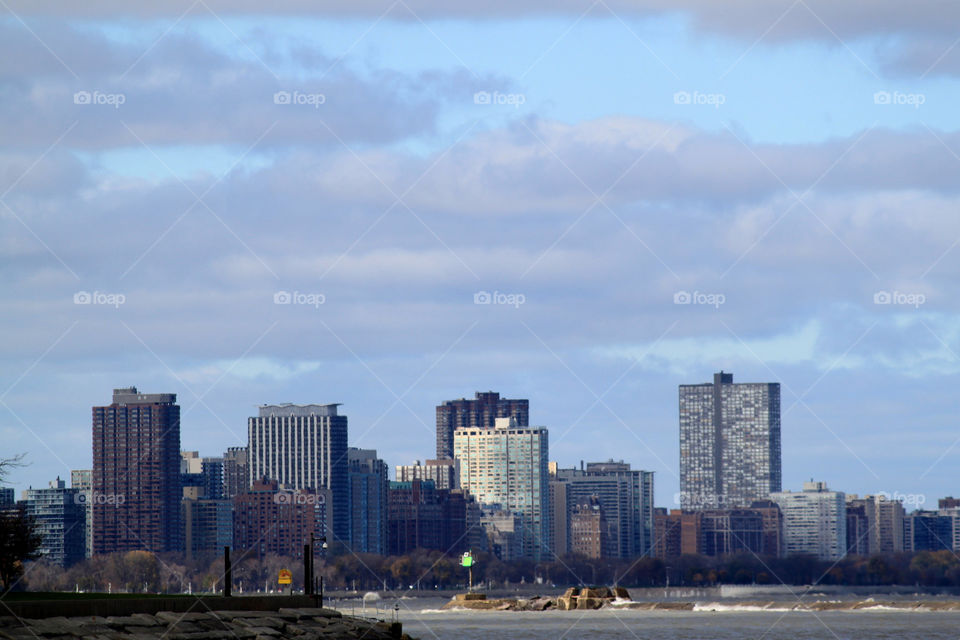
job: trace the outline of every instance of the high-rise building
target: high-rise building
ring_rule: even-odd
[[[347,417],[338,413],[338,404],[317,405],[276,404],[259,407],[259,416],[248,419],[248,469],[250,486],[259,479],[276,480],[282,487],[303,490],[328,490],[331,494],[332,538],[329,543],[350,544],[350,512],[348,480],[347,435]]]
[[[762,519],[762,525],[764,534],[763,553],[770,556],[779,557],[784,556],[783,523],[783,515],[778,505],[771,500],[759,500],[751,504],[750,510],[758,512]]]
[[[11,487],[0,487],[0,507],[5,506],[13,505],[15,502],[15,490]]]
[[[208,499],[203,496],[204,488],[200,486],[183,487],[182,511],[184,550],[188,560],[197,556],[220,554],[225,546],[233,546],[233,505],[231,500],[221,499]]]
[[[233,543],[240,557],[264,558],[269,553],[288,558],[302,558],[304,545],[309,543],[312,533],[317,540],[330,534],[328,506],[330,490],[293,490],[281,488],[275,480],[256,482],[247,490],[240,493],[234,498]]]
[[[180,549],[181,514],[180,455],[180,407],[176,403],[176,393],[140,394],[136,387],[114,389],[112,405],[93,407],[93,542],[95,554],[134,550],[175,551]]]
[[[350,501],[350,520],[351,528],[350,543],[352,551],[385,555],[387,541],[388,492],[389,481],[387,464],[382,460],[378,459],[376,450],[348,448]]]
[[[545,427],[520,427],[513,418],[497,418],[494,428],[471,428],[459,429],[454,432],[454,456],[460,463],[460,487],[472,494],[481,505],[496,504],[520,517],[523,525],[523,555],[538,562],[541,557],[548,557],[552,548],[549,514],[548,432]]]
[[[868,495],[860,498],[856,495],[851,495],[847,497],[847,507],[863,507],[867,525],[867,546],[866,551],[868,555],[897,553],[904,550],[904,536],[903,523],[905,514],[902,502],[898,500],[891,500],[883,495]]]
[[[419,460],[411,465],[395,465],[395,480],[399,482],[409,482],[413,480],[433,480],[438,489],[459,489],[459,462],[455,459],[428,460],[422,465]]]
[[[86,513],[83,500],[78,498],[80,494],[78,490],[66,487],[66,483],[59,478],[49,483],[49,488],[41,489],[28,489],[23,492],[23,498],[27,515],[34,519],[37,533],[43,538],[38,553],[51,564],[61,567],[68,567],[84,559],[85,555],[86,530]]]
[[[824,560],[838,560],[846,554],[847,547],[846,516],[846,501],[844,492],[829,491],[825,482],[804,482],[802,492],[787,491],[772,493],[769,498],[778,504],[783,514],[785,550],[787,555],[800,554],[812,555]]]
[[[448,459],[454,457],[454,432],[459,429],[474,429],[493,428],[497,418],[515,418],[517,426],[524,427],[529,426],[529,401],[525,399],[512,399],[500,398],[499,393],[490,391],[483,393],[477,391],[473,400],[463,398],[444,402],[436,407],[436,459]]]
[[[605,548],[605,543],[607,539],[607,525],[602,506],[597,496],[592,496],[589,500],[575,505],[569,517],[570,523],[570,553],[594,559],[606,558],[609,554]]]
[[[71,487],[79,492],[76,499],[83,501],[85,516],[85,558],[93,557],[93,507],[92,503],[93,489],[93,474],[92,470],[87,469],[85,470],[71,470]]]
[[[781,438],[780,387],[778,383],[733,383],[733,374],[721,372],[714,375],[713,383],[679,386],[681,508],[688,509],[748,507],[753,501],[768,498],[770,494],[781,490]]]
[[[388,522],[387,555],[403,555],[418,549],[439,550],[448,555],[456,555],[464,551],[482,548],[477,544],[481,537],[479,506],[473,498],[461,490],[438,489],[432,480],[414,480],[406,482],[390,482],[388,497]]]
[[[563,469],[550,462],[549,506],[554,548],[557,555],[573,552],[571,532],[571,515],[576,506],[596,497],[603,511],[605,528],[603,549],[607,557],[626,559],[649,553],[653,538],[653,472],[630,469],[630,463],[609,461],[605,462],[590,462],[580,468]]]
[[[78,490],[66,487],[66,482],[57,477],[55,481],[50,481],[47,488],[37,489],[30,488],[22,492],[22,502],[26,515],[34,519],[37,533],[43,538],[38,552],[50,563],[62,567],[67,567],[85,558],[86,528],[86,507],[84,498]]]
[[[223,470],[224,498],[231,499],[240,492],[246,490],[250,485],[250,480],[247,462],[247,447],[229,447],[223,456]]]
[[[865,556],[869,555],[869,530],[865,504],[861,500],[856,503],[851,500],[856,496],[847,496],[847,554],[852,555]]]
[[[905,516],[903,521],[904,537],[904,551],[910,552],[927,551],[953,550],[953,530],[955,518],[949,515],[943,515],[937,511],[918,510]]]
[[[222,458],[216,457],[204,457],[201,461],[201,474],[203,478],[203,492],[207,500],[217,500],[224,499],[224,479],[223,472],[224,462]]]

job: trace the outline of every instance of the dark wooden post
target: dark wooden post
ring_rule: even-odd
[[[224,567],[225,569],[224,576],[223,595],[230,598],[232,589],[232,566],[230,556],[230,546],[224,546]]]
[[[304,570],[303,574],[304,586],[304,595],[310,595],[312,583],[312,549],[310,544],[305,544],[303,554],[303,564]]]

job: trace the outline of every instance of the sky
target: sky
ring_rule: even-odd
[[[958,430],[960,225],[959,39],[960,6],[934,1],[745,0],[730,4],[699,0],[450,3],[434,1],[230,2],[216,0],[76,3],[5,0],[0,19],[0,458],[24,453],[27,464],[6,480],[19,491],[92,464],[90,407],[109,404],[114,387],[177,393],[182,408],[181,447],[209,457],[246,442],[246,421],[262,403],[342,403],[353,447],[375,448],[391,467],[435,456],[435,405],[486,390],[530,400],[530,423],[550,428],[550,457],[564,466],[613,458],[655,473],[657,506],[674,507],[679,485],[678,385],[708,381],[722,368],[738,381],[781,383],[784,488],[797,490],[811,478],[848,493],[897,493],[931,507],[939,496],[960,495]]]

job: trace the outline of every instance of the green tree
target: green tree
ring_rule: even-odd
[[[42,542],[42,537],[36,533],[35,523],[26,513],[25,509],[21,506],[0,510],[0,593],[5,593],[14,587],[23,573],[25,561],[39,558],[38,550]],[[19,455],[0,460],[0,483],[12,469],[23,466],[24,455]]]
[[[25,561],[37,559],[39,555],[38,550],[42,542],[42,538],[36,531],[35,524],[32,518],[28,516],[23,506],[17,506],[0,511],[0,593],[5,593],[13,588],[23,573]]]

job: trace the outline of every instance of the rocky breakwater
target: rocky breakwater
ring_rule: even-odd
[[[582,588],[570,588],[562,595],[556,598],[540,596],[524,599],[487,599],[485,594],[478,593],[458,594],[442,608],[449,609],[491,610],[500,611],[544,611],[552,609],[563,610],[581,610],[598,609],[610,605],[618,600],[622,601],[630,599],[628,591],[621,587],[610,588],[606,587]]]
[[[585,588],[571,587],[557,599],[557,608],[561,610],[583,610],[598,609],[611,604],[617,600],[630,600],[630,595],[624,587],[603,587]]]
[[[114,616],[56,617],[40,619],[25,619],[10,617],[0,617],[0,638],[12,640],[73,640],[88,638],[92,640],[310,640],[391,640],[410,639],[401,630],[401,624],[349,617],[331,609],[310,608],[306,609],[281,609],[277,611],[224,611],[179,613],[175,612],[160,612],[154,615],[140,613],[128,616]]]

